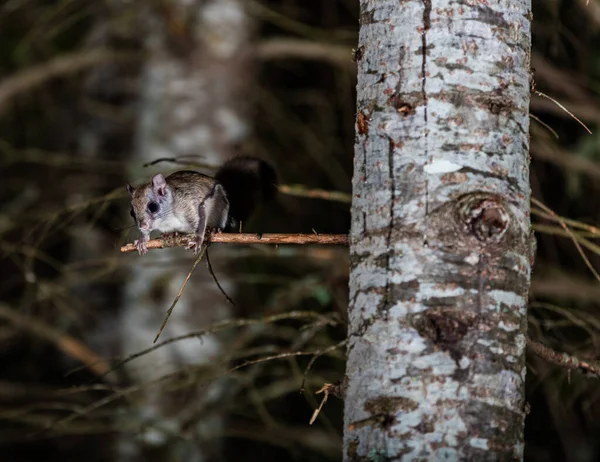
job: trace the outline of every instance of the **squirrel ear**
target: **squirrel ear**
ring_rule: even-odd
[[[126,183],[126,188],[130,195],[133,196],[135,188],[134,188],[128,183]]]
[[[153,189],[155,193],[161,196],[163,196],[166,194],[166,190],[167,184],[165,179],[163,175],[159,173],[154,176],[152,180]]]

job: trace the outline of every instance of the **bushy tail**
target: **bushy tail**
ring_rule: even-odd
[[[237,228],[239,221],[243,222],[247,220],[260,202],[266,201],[275,197],[277,190],[277,176],[275,170],[266,162],[258,158],[247,156],[238,156],[229,160],[220,168],[215,177],[224,187],[230,204],[230,210],[229,214],[231,218],[229,226]]]

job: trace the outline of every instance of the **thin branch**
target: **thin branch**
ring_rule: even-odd
[[[141,384],[137,384],[115,391],[113,394],[96,401],[84,408],[80,409],[65,417],[54,421],[45,427],[47,431],[56,426],[61,426],[79,417],[83,417],[92,412],[122,397],[125,397],[145,387],[156,385],[178,376],[182,372],[176,371],[150,381]],[[315,355],[323,354],[326,351],[330,351],[334,348],[329,347],[323,350],[289,352],[268,356],[245,362],[229,369],[230,370],[213,378],[218,378],[230,374],[235,371],[248,366],[278,359],[293,357]]]
[[[309,189],[302,185],[280,185],[278,189],[281,193],[293,196],[334,201],[345,203],[350,203],[352,199],[351,194],[335,191],[330,191],[319,189]]]
[[[557,132],[549,125],[533,114],[531,112],[529,117],[536,121],[545,128],[558,140],[559,136]]]
[[[324,405],[327,401],[330,393],[334,395],[333,391],[338,387],[336,385],[329,383],[325,383],[322,388],[314,393],[317,394],[324,393],[324,396],[319,406],[313,413],[309,422],[309,425],[312,425],[318,416],[322,409]]]
[[[198,159],[203,158],[203,156],[195,155],[184,155],[176,157],[165,157],[159,158],[149,162],[143,164],[144,169],[145,168],[156,165],[162,163],[171,163],[186,166],[192,164],[197,165],[197,168],[212,168],[212,166],[208,164],[203,164],[197,163],[186,159]]]
[[[303,356],[313,356],[318,357],[334,350],[344,345],[347,341],[345,340],[336,344],[323,349],[321,349],[314,351],[305,351],[285,352],[256,359],[247,361],[241,364],[235,366],[229,369],[229,372],[233,372],[242,368],[252,365],[262,363],[268,361],[292,357]]]
[[[590,374],[597,378],[600,378],[600,366],[594,361],[584,360],[565,353],[558,352],[538,342],[528,339],[527,340],[527,346],[537,355],[543,359],[551,363],[562,367],[569,370],[578,370],[584,373]]]
[[[593,134],[591,130],[578,118],[571,112],[565,107],[563,105],[553,98],[539,91],[534,91],[535,94],[542,97],[546,98],[554,103],[561,109],[570,116],[576,121],[591,135]]]
[[[557,215],[553,215],[537,209],[532,207],[531,214],[557,222],[557,218],[561,220],[570,227],[583,230],[589,234],[595,237],[600,237],[600,230],[598,227],[591,225],[582,222]]]
[[[284,234],[276,233],[270,234],[238,233],[213,233],[206,236],[210,243],[258,244],[284,245],[289,244],[299,245],[308,244],[331,245],[349,245],[348,235],[344,234]],[[148,249],[157,249],[175,247],[187,247],[194,237],[193,235],[184,235],[182,236],[169,236],[162,238],[149,240],[146,245]],[[137,248],[132,244],[127,244],[119,249],[123,253],[134,252]]]
[[[263,22],[272,24],[281,29],[312,40],[322,40],[330,42],[337,41],[350,41],[355,40],[355,30],[341,29],[343,28],[327,30],[304,23],[267,6],[261,2],[253,0],[246,0],[244,4],[250,14],[257,17]]]
[[[540,208],[544,211],[552,216],[560,225],[568,235],[571,239],[584,262],[588,268],[592,273],[597,280],[600,281],[600,276],[591,263],[585,254],[579,242],[579,239],[575,235],[565,223],[555,212],[540,201],[534,198],[530,199],[536,206]]]
[[[321,356],[325,354],[346,344],[348,340],[346,339],[321,351],[317,353],[312,357],[305,370],[300,390],[302,394],[305,390],[305,384],[309,373],[315,361]]]
[[[190,279],[191,275],[196,268],[203,257],[206,251],[208,243],[202,249],[200,253],[193,264],[191,269],[187,275],[179,291],[172,304],[168,310],[166,315],[160,328],[153,342],[156,343],[162,332],[167,323],[170,316],[181,296],[185,287]]]
[[[218,279],[215,274],[211,264],[209,255],[208,246],[206,249],[206,260],[208,269],[214,281],[221,292],[225,297],[228,302],[234,307],[236,307],[235,303],[231,298],[225,291],[218,280]]]
[[[157,385],[170,379],[178,377],[181,372],[177,371],[162,376],[156,379],[142,383],[138,383],[127,387],[115,390],[112,394],[95,401],[89,405],[73,413],[62,418],[51,421],[42,429],[29,436],[34,437],[42,432],[51,430],[57,427],[61,427],[61,431],[63,429],[65,424],[70,422],[80,417],[84,417],[94,411],[121,398],[126,397],[146,387]]]
[[[42,322],[32,317],[22,315],[4,304],[0,304],[0,318],[9,320],[12,324],[29,332],[43,339],[52,343],[66,355],[79,361],[83,364],[91,371],[97,375],[104,376],[110,369],[109,364],[101,357],[80,341],[69,335],[65,334]]]
[[[584,231],[577,231],[576,234],[573,234],[581,246],[589,250],[597,255],[600,255],[600,245],[595,244],[589,239],[597,239],[599,235]],[[548,225],[540,223],[534,223],[532,226],[533,230],[539,233],[556,236],[569,237],[572,239],[572,235],[567,232],[560,226],[552,225]]]
[[[170,338],[146,349],[137,352],[123,359],[112,367],[107,373],[111,372],[128,363],[138,358],[148,354],[160,348],[173,343],[192,338],[200,338],[205,335],[222,331],[226,329],[249,326],[253,325],[274,323],[281,320],[298,319],[326,319],[326,317],[319,313],[310,311],[294,311],[253,319],[239,319],[227,320],[213,324],[202,330]]]
[[[356,65],[352,59],[352,55],[350,46],[340,45],[331,43],[312,40],[280,38],[276,38],[263,41],[258,44],[255,50],[257,57],[263,60],[282,59],[293,59],[316,60],[327,61],[340,66],[350,71],[355,71]]]
[[[135,54],[119,52],[106,49],[87,49],[73,53],[60,56],[47,62],[32,66],[12,76],[0,81],[0,115],[6,108],[9,101],[19,94],[29,91],[37,87],[54,78],[70,75],[81,71],[90,67],[108,62],[127,59],[128,60],[138,58]]]

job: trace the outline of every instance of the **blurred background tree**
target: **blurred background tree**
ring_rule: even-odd
[[[120,358],[150,346],[163,315],[192,263],[191,255],[182,250],[160,251],[154,256],[119,255],[118,246],[135,239],[124,183],[144,181],[159,169],[166,172],[190,165],[210,174],[223,159],[238,152],[260,156],[276,165],[282,183],[349,193],[353,152],[355,66],[351,58],[358,31],[358,2],[347,0],[209,1],[185,0],[4,0],[0,5],[0,319],[0,444],[3,460],[244,460],[339,460],[341,456],[341,402],[330,398],[312,427],[307,424],[321,397],[314,390],[343,378],[344,348],[322,351],[344,339],[348,268],[347,249],[328,247],[282,248],[214,246],[213,266],[237,307],[228,306],[201,265],[194,274],[169,336],[198,331],[221,319],[264,318],[265,323],[243,327],[223,325],[218,336],[167,345],[102,377]],[[569,220],[591,266],[598,268],[599,178],[598,123],[600,2],[581,0],[533,0],[533,64],[536,89],[556,99],[592,129],[592,135],[549,99],[533,95],[531,137],[533,196]],[[529,336],[559,350],[590,358],[598,358],[600,285],[564,229],[537,206],[533,208],[539,245],[529,315]],[[526,460],[594,461],[600,458],[598,438],[600,409],[596,381],[528,356],[528,398],[531,410],[526,423]],[[263,208],[245,229],[258,231],[346,233],[349,226],[349,204],[343,200],[321,200],[281,194],[277,202]],[[305,394],[299,393],[308,364],[316,357],[306,378]],[[175,158],[146,168],[143,164],[162,157]]]

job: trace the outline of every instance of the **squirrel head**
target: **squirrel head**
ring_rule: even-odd
[[[151,182],[134,188],[129,184],[125,185],[127,190],[131,196],[131,202],[132,208],[130,212],[131,216],[135,219],[140,231],[148,233],[160,227],[160,222],[166,218],[172,211],[173,197],[173,193],[166,181],[163,175],[159,173],[154,176]]]

